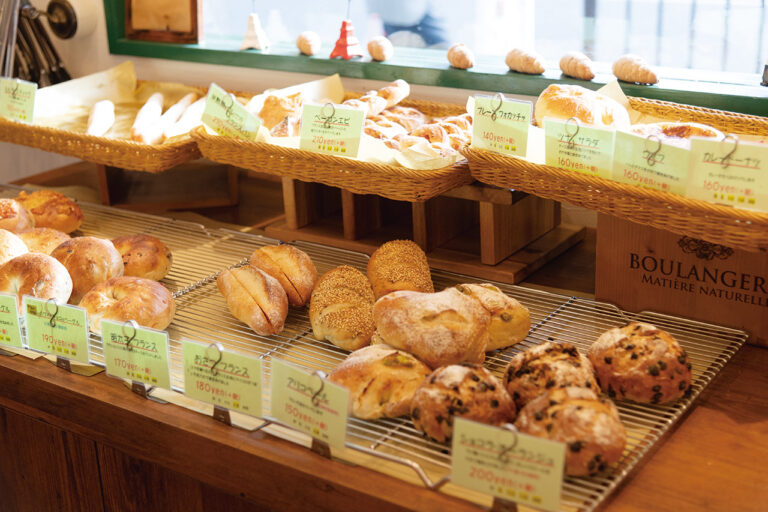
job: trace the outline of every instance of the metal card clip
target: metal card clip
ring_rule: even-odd
[[[646,150],[649,154],[647,158],[648,165],[652,167],[657,162],[656,157],[662,149],[662,143],[661,138],[654,134],[649,134],[646,138]],[[647,150],[647,142],[651,141],[656,140],[657,146],[654,151]]]
[[[724,169],[728,168],[730,164],[730,160],[737,150],[739,143],[739,139],[737,135],[731,133],[727,135],[720,141],[724,143],[730,139],[733,141],[733,149],[728,153],[721,158],[721,163]]]
[[[504,97],[502,93],[497,93],[494,98],[498,100],[498,104],[493,111],[491,115],[491,120],[495,122],[497,119],[497,113],[503,105]]]
[[[55,319],[58,313],[59,307],[55,299],[56,298],[50,298],[45,304],[45,311],[50,315],[49,324],[52,329],[56,326],[56,321]],[[52,304],[56,309],[51,313],[48,306]]]
[[[335,106],[332,102],[328,102],[322,107],[321,112],[321,117],[323,120],[323,128],[328,129],[330,125],[331,120],[335,117]],[[330,107],[331,111],[331,114],[326,114],[326,108]]]
[[[218,370],[215,368],[219,365],[223,358],[224,349],[221,343],[216,342],[210,344],[206,350],[206,356],[209,360],[214,361],[210,369],[212,375],[214,376],[218,375]],[[211,357],[208,356],[209,350],[213,348],[216,352],[215,360]]]
[[[575,145],[574,139],[580,131],[580,127],[581,123],[579,119],[574,116],[570,118],[566,121],[564,129],[566,133],[569,137],[567,144],[569,149],[572,149]],[[569,130],[569,126],[575,126],[575,131],[571,134]]]
[[[122,329],[122,334],[126,339],[125,346],[128,351],[132,351],[133,347],[132,348],[131,343],[135,338],[137,334],[138,324],[133,320],[128,320],[123,324]],[[129,336],[126,331],[126,327],[130,327],[133,329],[133,333]]]

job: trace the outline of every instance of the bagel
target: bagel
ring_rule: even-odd
[[[0,229],[0,265],[16,257],[29,252],[27,247],[23,240],[20,237],[13,233],[4,229]]]
[[[13,199],[2,198],[0,201],[0,229],[5,229],[12,232],[17,233],[23,232],[33,228],[35,225],[35,220],[31,213],[17,201]]]
[[[167,275],[172,265],[172,254],[169,248],[157,238],[146,234],[136,234],[123,236],[113,239],[112,242],[117,251],[121,254],[124,267],[123,275],[140,277],[159,281]]]
[[[77,304],[87,292],[97,284],[114,277],[123,275],[124,267],[121,256],[110,240],[92,237],[78,237],[67,241],[58,246],[50,255],[61,262],[68,271],[72,279],[73,287],[70,303]]]
[[[29,211],[34,218],[35,226],[52,228],[66,233],[70,233],[78,229],[83,221],[83,213],[79,206],[71,199],[61,193],[50,190],[39,190],[29,193],[23,191],[17,196],[16,200]]]
[[[0,292],[16,295],[20,313],[21,311],[22,296],[29,295],[44,300],[54,299],[60,303],[66,304],[70,297],[73,287],[72,279],[64,266],[53,257],[39,253],[26,253],[11,259],[0,267]]]
[[[19,234],[19,238],[25,243],[30,252],[42,253],[48,255],[57,247],[71,238],[67,233],[51,228],[41,227],[29,230]]]

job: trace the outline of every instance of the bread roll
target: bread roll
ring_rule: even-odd
[[[463,43],[456,43],[449,48],[447,54],[447,60],[452,67],[459,69],[468,69],[473,67],[475,62],[475,57],[473,52]]]
[[[656,74],[643,58],[637,55],[629,54],[625,54],[617,59],[613,64],[612,69],[614,76],[620,80],[633,83],[648,84],[654,84],[658,82]]]
[[[50,254],[65,266],[72,279],[73,289],[69,300],[73,304],[77,304],[87,292],[97,284],[114,277],[118,277],[123,274],[124,268],[121,257],[110,240],[92,237],[77,237],[62,243]]]
[[[394,53],[394,48],[390,40],[383,36],[378,36],[371,39],[368,43],[367,48],[372,60],[382,62],[390,59]]]
[[[219,275],[217,279],[218,288],[226,300],[229,309],[233,316],[246,324],[255,332],[260,335],[273,335],[282,331],[288,312],[288,300],[284,290],[278,281],[269,275],[250,265],[245,265],[241,267],[226,270]]]
[[[80,301],[79,306],[87,310],[89,327],[91,331],[97,334],[101,334],[101,320],[108,320],[122,323],[132,319],[141,326],[161,330],[166,329],[171,322],[175,313],[175,302],[171,293],[161,284],[153,280],[130,276],[122,276],[109,279],[94,286]]]
[[[319,340],[327,340],[344,350],[356,350],[369,344],[374,328],[372,309],[375,300],[368,280],[362,273],[352,267],[344,265],[327,272],[319,279],[311,296],[309,315],[314,337]]]
[[[70,235],[52,228],[42,227],[40,228],[34,228],[28,231],[23,232],[18,235],[25,244],[30,252],[36,252],[49,255],[54,249],[63,243],[71,239]]]
[[[304,252],[288,244],[284,244],[277,246],[267,246],[255,250],[250,257],[250,265],[260,269],[277,280],[285,290],[289,303],[293,306],[302,307],[308,303],[317,280],[317,271],[310,257]]]
[[[296,41],[296,45],[300,52],[305,55],[311,56],[317,53],[320,49],[322,45],[321,38],[316,32],[310,31],[305,31],[300,33]]]
[[[368,346],[352,352],[346,359],[329,374],[328,380],[347,388],[349,393],[351,411],[354,416],[363,419],[392,418],[408,414],[414,392],[432,371],[412,355],[382,344]]]
[[[29,211],[34,218],[35,227],[45,227],[68,233],[75,231],[81,226],[84,217],[82,211],[75,201],[60,193],[50,190],[38,190],[27,194],[24,190],[17,196],[16,200]]]
[[[0,198],[0,229],[4,229],[16,233],[20,233],[32,229],[35,225],[35,220],[31,213],[16,200],[12,199]]]
[[[471,284],[457,285],[456,289],[468,296],[479,301],[492,317],[489,327],[489,339],[486,351],[492,351],[513,345],[525,339],[530,329],[530,314],[527,308],[521,305],[517,300],[506,295],[497,287],[489,283]]]
[[[26,253],[8,261],[0,267],[0,292],[17,296],[17,303],[21,314],[22,296],[29,295],[44,300],[54,299],[56,302],[64,304],[69,300],[73,287],[72,279],[64,266],[57,260],[47,255],[39,253]]]
[[[109,131],[115,121],[115,108],[113,102],[109,100],[103,100],[94,104],[90,113],[88,121],[86,133],[89,135],[102,136]]]
[[[384,296],[375,303],[373,311],[375,326],[379,334],[385,343],[413,354],[420,360],[432,368],[464,362],[483,363],[488,339],[488,326],[490,322],[490,315],[477,301],[461,293],[454,288],[449,288],[439,293],[424,293],[409,291],[397,291]]]
[[[505,59],[505,62],[511,71],[537,75],[543,74],[545,69],[540,55],[534,52],[528,52],[519,48],[515,48],[508,52]]]
[[[150,235],[142,234],[127,235],[116,238],[112,241],[116,249],[120,253],[124,267],[123,275],[139,277],[159,281],[167,275],[172,265],[172,254],[169,248],[158,239]]]
[[[560,69],[566,76],[584,80],[592,80],[595,75],[592,69],[592,61],[584,54],[580,52],[568,52],[560,59]]]
[[[425,292],[433,292],[434,288],[431,278],[431,274],[426,255],[418,245],[409,240],[394,240],[384,244],[373,253],[367,265],[367,275],[377,299],[391,292],[401,290],[407,290]]]
[[[29,252],[27,246],[20,237],[13,233],[4,229],[0,229],[0,265],[16,257]]]
[[[623,106],[614,100],[601,94],[579,86],[571,85],[552,84],[543,91],[538,98],[535,107],[534,114],[537,126],[543,127],[543,119],[548,118],[567,120],[574,117],[583,123],[601,128],[613,128],[627,131],[630,127],[630,121],[628,111]]]

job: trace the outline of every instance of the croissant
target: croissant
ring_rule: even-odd
[[[625,54],[617,59],[613,64],[612,69],[614,75],[620,80],[627,82],[631,82],[643,84],[654,84],[658,82],[658,78],[653,70],[642,57],[632,54]]]
[[[518,48],[514,48],[507,55],[505,61],[510,70],[523,73],[539,75],[543,73],[545,69],[542,63],[542,58],[538,53],[532,52],[528,52]]]
[[[460,69],[468,69],[473,67],[475,60],[474,54],[464,43],[456,43],[449,48],[447,54],[447,59],[452,67]]]
[[[560,68],[564,75],[583,80],[591,80],[595,75],[592,69],[592,62],[587,56],[580,52],[568,52],[560,59]]]

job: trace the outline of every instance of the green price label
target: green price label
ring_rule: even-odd
[[[17,348],[23,348],[19,321],[19,317],[17,303],[17,299],[15,295],[4,294],[0,294],[0,345],[4,345]]]
[[[496,97],[477,95],[474,99],[474,106],[472,147],[509,155],[525,156],[527,149],[528,131],[530,126],[533,103],[508,99],[501,96]]]
[[[565,444],[538,438],[456,417],[455,421],[452,447],[451,480],[456,484],[508,500],[550,511],[559,511],[565,455]]]
[[[575,120],[563,121],[544,118],[545,140],[545,161],[547,165],[603,178],[610,179],[612,175],[614,150],[614,130],[607,130],[585,125]]]
[[[7,119],[15,121],[19,121],[30,124],[34,121],[35,96],[37,91],[37,84],[17,79],[3,78],[0,81],[0,116]]]
[[[688,197],[699,199],[713,203],[766,212],[768,208],[768,145],[741,142],[728,135],[722,142],[713,139],[691,138],[691,173],[687,193]]]
[[[278,359],[271,359],[271,415],[279,421],[326,443],[335,448],[341,449],[345,446],[348,403],[348,390],[324,379],[317,375],[300,370]]]
[[[302,108],[300,138],[300,149],[328,155],[344,156],[354,158],[358,153],[365,115],[363,110],[329,103],[325,105],[319,105],[304,103]]]
[[[261,360],[227,351],[216,345],[205,346],[184,341],[183,346],[185,385],[185,396],[231,410],[258,417],[262,417],[262,383]]]
[[[126,323],[121,323],[105,320],[101,321],[103,347],[106,370],[109,375],[130,380],[165,389],[171,390],[169,364],[169,345],[167,332],[140,327]]]
[[[89,363],[88,344],[88,327],[86,311],[79,307],[38,299],[24,295],[22,307],[26,327],[27,343],[30,349],[55,355],[67,359],[83,363]]]
[[[242,106],[235,98],[213,82],[209,88],[206,100],[202,121],[219,135],[248,140],[255,140],[261,123],[259,119]]]
[[[690,151],[684,148],[663,143],[657,138],[640,136],[624,132],[617,131],[615,143],[613,179],[621,182],[682,195],[686,189],[688,178],[690,158]]]

